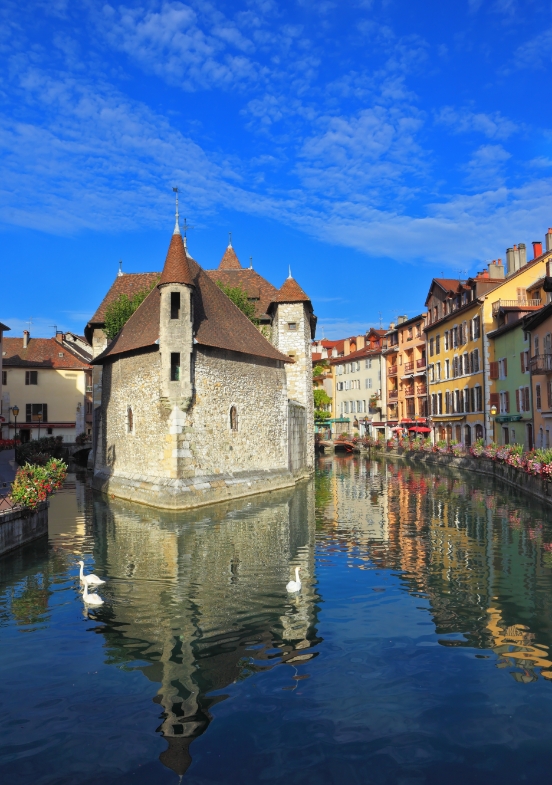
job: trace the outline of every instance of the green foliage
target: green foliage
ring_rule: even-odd
[[[150,286],[136,293],[130,299],[127,294],[122,294],[115,300],[107,306],[105,316],[105,332],[109,340],[113,340],[123,327],[130,317],[137,309],[152,290],[157,285],[158,281],[154,281]]]
[[[67,475],[67,465],[62,461],[56,458],[51,458],[44,466],[28,464],[18,470],[16,477],[13,483],[10,495],[13,502],[24,507],[34,509],[50,495],[60,488]]]
[[[324,361],[320,361],[313,369],[313,377],[323,376],[322,375],[327,372],[328,368],[328,364]]]
[[[331,404],[332,398],[328,395],[324,389],[316,389],[313,394],[314,396],[314,402],[315,408],[320,409],[324,406]]]
[[[63,436],[55,437],[51,436],[16,445],[15,458],[17,463],[21,466],[27,463],[44,465],[53,457],[60,458],[63,450]]]
[[[236,306],[249,318],[251,322],[257,326],[259,324],[259,320],[255,317],[255,308],[254,303],[249,300],[248,293],[240,286],[232,287],[223,283],[222,281],[216,281],[217,285]]]

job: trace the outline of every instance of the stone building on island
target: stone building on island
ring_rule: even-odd
[[[293,485],[298,479],[311,475],[314,465],[314,431],[310,349],[316,323],[310,299],[290,275],[279,291],[251,269],[242,268],[230,244],[217,271],[204,271],[190,255],[179,228],[178,218],[159,281],[112,342],[107,342],[98,311],[86,328],[94,350],[96,408],[92,464],[94,487],[116,496],[167,509],[183,509]],[[229,283],[242,286],[254,302],[261,321],[258,329],[216,284],[217,279]],[[122,275],[111,288],[122,288],[118,281],[131,276]]]

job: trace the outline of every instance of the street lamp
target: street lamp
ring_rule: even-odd
[[[14,435],[14,439],[17,439],[17,417],[19,414],[19,407],[16,405],[12,407],[12,412],[14,416],[15,422],[15,424],[14,429],[15,427]]]
[[[493,404],[490,409],[490,414],[492,419],[493,431],[493,444],[495,441],[495,419],[494,419],[497,414],[498,411],[496,405]]]

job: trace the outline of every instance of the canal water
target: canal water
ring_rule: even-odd
[[[0,781],[10,785],[96,785],[277,783],[472,784],[549,782],[552,769],[552,529],[549,512],[513,491],[479,476],[347,456],[320,459],[316,479],[295,489],[183,514],[162,512],[95,495],[77,475],[51,502],[49,538],[0,560]],[[108,579],[100,591],[104,605],[87,611],[80,595],[77,560],[82,557],[88,570]],[[285,587],[296,566],[301,566],[302,592],[288,596]]]

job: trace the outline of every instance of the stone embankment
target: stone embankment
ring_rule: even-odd
[[[48,534],[48,501],[40,503],[33,511],[26,508],[16,508],[12,510],[0,511],[0,556]]]
[[[552,482],[540,477],[534,476],[507,464],[501,463],[485,457],[459,456],[436,453],[427,453],[415,451],[404,451],[389,448],[372,453],[372,457],[387,457],[393,459],[405,459],[415,464],[425,464],[445,466],[449,469],[475,472],[492,478],[524,492],[548,505],[552,505]]]

